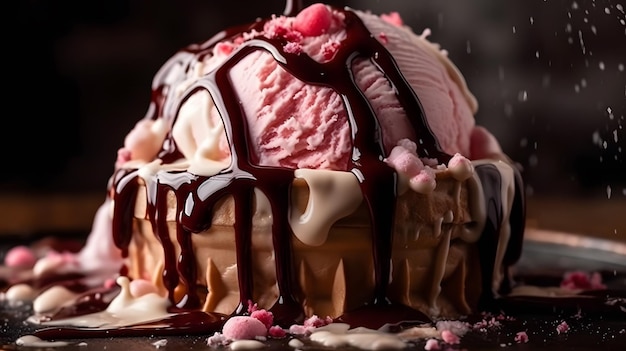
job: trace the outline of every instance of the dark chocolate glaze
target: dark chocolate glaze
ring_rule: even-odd
[[[273,219],[272,232],[279,299],[271,309],[279,325],[285,326],[302,321],[304,316],[300,302],[295,300],[296,290],[291,253],[292,231],[289,224],[287,212],[294,169],[260,166],[256,165],[250,148],[247,121],[228,75],[233,66],[252,52],[260,50],[269,53],[281,67],[298,79],[310,84],[329,87],[335,90],[344,100],[353,137],[353,151],[349,169],[357,175],[370,216],[373,245],[375,289],[370,302],[362,308],[375,307],[369,313],[359,313],[358,321],[348,316],[344,317],[360,324],[371,317],[380,306],[394,307],[396,317],[386,316],[395,322],[407,317],[407,306],[397,306],[386,297],[390,273],[392,239],[398,175],[382,161],[386,156],[376,114],[355,81],[351,67],[354,59],[368,59],[382,71],[397,92],[397,98],[410,120],[419,145],[421,157],[435,158],[441,163],[447,163],[451,156],[442,151],[425,118],[420,101],[402,74],[390,53],[374,37],[355,13],[348,9],[335,9],[345,14],[346,38],[332,59],[321,64],[305,54],[294,54],[282,50],[286,42],[283,38],[270,39],[260,36],[242,43],[223,64],[191,85],[180,97],[176,97],[164,78],[176,64],[185,67],[175,81],[186,80],[185,71],[211,53],[215,44],[223,40],[235,38],[253,29],[261,31],[266,20],[224,31],[202,44],[189,46],[170,59],[154,78],[151,103],[145,118],[165,120],[170,126],[174,124],[180,106],[191,96],[202,89],[209,92],[223,121],[230,147],[231,165],[212,177],[200,176],[184,171],[158,173],[145,181],[148,197],[147,215],[155,234],[163,245],[165,263],[163,279],[171,300],[178,303],[177,307],[189,310],[198,309],[196,260],[191,244],[191,237],[210,227],[213,208],[218,200],[227,195],[233,195],[235,207],[235,239],[241,304],[232,314],[243,314],[248,302],[253,299],[252,268],[250,247],[253,189],[258,188],[270,200]],[[136,170],[116,172],[112,184],[112,195],[116,203],[112,230],[116,245],[127,255],[133,229],[132,219],[139,185]],[[500,204],[494,203],[494,213],[488,218],[492,226],[487,228],[481,243],[482,251],[491,254],[499,224]],[[182,157],[170,133],[157,157],[165,163],[170,163]],[[173,191],[177,200],[176,233],[170,233],[166,222],[167,206],[166,196]],[[301,6],[300,1],[288,1],[285,12],[293,15]],[[483,265],[487,280],[494,260],[485,258]],[[174,300],[174,290],[182,287],[186,296],[178,302]],[[182,252],[176,258],[172,238],[178,241]],[[410,319],[429,319],[416,311],[412,311]],[[491,202],[499,198],[499,194],[487,194]],[[388,322],[377,318],[380,324]]]

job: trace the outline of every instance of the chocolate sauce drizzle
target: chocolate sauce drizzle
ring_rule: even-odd
[[[253,296],[251,246],[253,190],[257,187],[270,200],[273,217],[272,233],[279,298],[272,308],[277,324],[287,326],[295,322],[301,322],[304,316],[301,305],[294,297],[296,291],[291,253],[292,232],[286,210],[290,201],[290,188],[294,178],[294,169],[258,166],[252,163],[246,120],[228,76],[233,66],[253,51],[261,50],[270,54],[281,67],[298,79],[310,84],[331,87],[344,99],[353,136],[353,154],[350,165],[360,181],[361,190],[370,215],[375,273],[375,290],[369,306],[380,307],[392,304],[386,296],[389,283],[397,174],[382,161],[385,157],[379,123],[371,105],[357,85],[350,66],[355,58],[366,58],[379,68],[397,91],[397,97],[410,120],[420,146],[420,156],[438,159],[439,163],[447,163],[451,156],[442,151],[425,118],[420,101],[401,73],[391,54],[374,37],[355,13],[348,9],[336,9],[345,15],[346,37],[335,56],[328,62],[320,63],[303,54],[294,54],[283,51],[285,40],[259,37],[246,41],[219,67],[193,84],[180,98],[176,98],[170,86],[165,83],[164,77],[175,64],[188,69],[208,55],[216,43],[252,30],[261,31],[266,20],[223,31],[201,45],[190,45],[170,59],[156,76],[152,88],[151,103],[145,118],[154,119],[163,118],[171,127],[175,122],[179,107],[192,95],[201,89],[209,92],[223,121],[232,159],[230,167],[213,176],[200,176],[185,171],[169,172],[161,171],[149,179],[144,179],[148,197],[148,216],[155,234],[163,245],[165,262],[163,281],[171,300],[182,310],[192,310],[201,307],[197,292],[195,256],[191,245],[191,237],[211,226],[212,211],[217,201],[226,195],[232,195],[235,207],[235,237],[240,297],[240,305],[232,314],[241,314]],[[136,170],[120,170],[114,174],[112,185],[115,204],[113,233],[116,245],[127,255],[133,229],[132,220],[137,192],[140,185]],[[167,194],[173,191],[177,202],[177,223],[175,237],[182,250],[177,258],[167,224]],[[183,157],[169,134],[158,157],[166,164]],[[287,1],[285,14],[293,15],[301,10],[301,1]],[[174,291],[182,283],[186,291],[184,298],[174,302]],[[426,316],[413,310],[412,319],[429,320]],[[396,314],[406,319],[406,311]],[[185,74],[181,73],[177,80],[186,79]],[[499,198],[498,194],[489,194],[493,198]]]

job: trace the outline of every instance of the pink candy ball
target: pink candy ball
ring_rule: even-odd
[[[331,25],[332,19],[332,14],[326,5],[319,3],[310,6],[302,10],[296,17],[294,23],[294,28],[305,36],[318,36],[328,31]]]
[[[37,259],[35,255],[31,249],[25,246],[16,246],[8,251],[5,257],[4,261],[5,265],[10,267],[31,268],[35,265]]]
[[[223,336],[232,340],[253,340],[258,337],[265,337],[267,334],[267,329],[262,322],[255,318],[247,316],[233,316],[224,324],[222,332]]]

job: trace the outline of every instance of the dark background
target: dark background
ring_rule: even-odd
[[[626,110],[626,31],[624,7],[613,1],[554,1],[550,0],[480,1],[328,1],[378,13],[398,11],[406,23],[420,34],[425,27],[432,30],[431,40],[440,43],[464,74],[480,105],[476,120],[486,126],[498,137],[506,152],[523,166],[529,196],[622,198],[626,198],[626,133],[624,129]],[[5,53],[3,126],[0,146],[3,153],[0,192],[27,194],[104,192],[122,139],[148,107],[151,79],[161,65],[181,47],[207,39],[224,27],[283,12],[285,1],[190,1],[129,0],[43,1],[15,1],[5,5],[4,49]]]

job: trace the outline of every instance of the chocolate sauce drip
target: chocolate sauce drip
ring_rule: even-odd
[[[369,306],[390,306],[386,291],[389,285],[397,174],[382,161],[386,156],[382,141],[381,130],[376,114],[355,81],[351,66],[355,59],[368,59],[379,68],[397,92],[398,101],[406,112],[416,135],[420,156],[447,162],[451,157],[443,152],[426,121],[420,101],[401,73],[391,54],[373,36],[353,11],[335,9],[344,13],[347,36],[333,58],[321,64],[304,54],[294,54],[283,51],[285,40],[257,37],[241,44],[222,65],[197,81],[178,98],[164,80],[175,64],[183,67],[175,82],[186,80],[185,71],[210,54],[215,44],[223,40],[236,37],[253,29],[261,31],[265,20],[224,31],[202,44],[189,46],[169,60],[155,77],[150,108],[145,118],[162,118],[171,126],[175,123],[177,114],[183,103],[197,91],[205,90],[209,92],[223,121],[226,136],[230,144],[231,165],[214,176],[206,177],[184,172],[160,172],[146,182],[148,197],[148,216],[155,234],[163,246],[165,263],[163,277],[170,298],[174,303],[174,290],[182,286],[187,293],[178,306],[190,310],[198,306],[196,260],[191,243],[193,236],[211,226],[213,209],[218,200],[227,195],[233,195],[236,216],[234,225],[240,297],[240,303],[234,314],[245,313],[244,308],[254,296],[252,278],[251,244],[254,188],[260,189],[270,201],[273,218],[272,233],[279,298],[271,310],[281,326],[301,321],[304,315],[301,304],[294,299],[295,292],[291,240],[293,236],[286,211],[290,203],[290,189],[294,178],[293,169],[257,166],[250,148],[247,121],[228,75],[233,67],[251,52],[260,50],[269,53],[281,67],[296,78],[309,84],[330,87],[343,98],[353,136],[353,150],[350,169],[359,180],[364,199],[369,209],[375,272],[375,289]],[[114,198],[116,202],[113,225],[115,242],[127,256],[132,230],[132,220],[139,183],[134,170],[123,174],[116,173]],[[494,247],[489,247],[497,232],[501,209],[496,194],[488,193],[493,209],[482,245],[491,256]],[[181,249],[179,257],[175,257],[174,245],[167,224],[167,195],[173,191],[177,200],[176,218],[178,222],[175,237]],[[170,163],[182,157],[170,133],[158,157],[165,163]],[[288,1],[285,13],[292,14],[301,8],[301,1]],[[396,317],[407,313],[406,309],[394,309]],[[488,270],[492,263],[485,258],[484,269]]]
[[[138,185],[138,176],[136,170],[130,171],[121,169],[115,172],[113,179],[113,192],[112,196],[114,200],[115,204],[113,211],[112,229],[114,242],[116,246],[120,249],[123,257],[128,256],[128,247],[132,239],[134,211],[136,201]]]
[[[475,172],[482,184],[483,192],[486,205],[486,219],[483,231],[478,241],[478,245],[480,260],[482,283],[482,289],[479,305],[484,308],[490,307],[495,298],[495,293],[492,288],[493,274],[493,265],[495,261],[500,232],[503,216],[503,206],[501,192],[501,186],[502,182],[501,175],[496,166],[491,164],[475,166]]]

